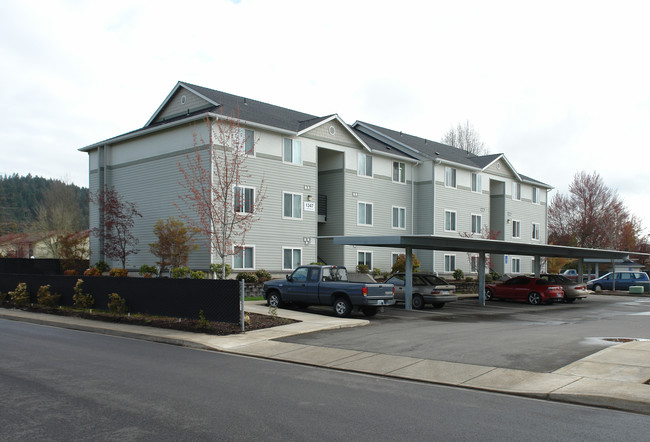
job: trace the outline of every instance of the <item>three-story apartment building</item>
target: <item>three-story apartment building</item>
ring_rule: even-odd
[[[90,191],[112,186],[127,200],[135,203],[143,217],[137,219],[133,230],[140,241],[140,252],[128,258],[127,267],[134,269],[143,264],[152,264],[157,260],[149,252],[148,244],[154,242],[153,226],[157,220],[179,215],[179,195],[183,192],[179,165],[197,149],[196,140],[206,128],[204,120],[236,116],[243,124],[248,145],[246,163],[250,176],[242,182],[240,211],[262,188],[266,195],[259,217],[245,237],[245,244],[228,260],[236,271],[264,269],[274,272],[288,272],[299,264],[319,261],[354,268],[358,263],[388,271],[400,250],[335,245],[326,237],[346,235],[412,235],[487,236],[500,240],[542,244],[546,242],[547,185],[519,174],[502,154],[477,156],[449,146],[360,121],[348,126],[337,114],[320,117],[186,83],[179,82],[143,128],[82,148],[89,156]],[[476,272],[477,258],[472,255],[423,250],[416,252],[423,269],[449,274],[458,267],[468,274]],[[489,265],[498,272],[517,273],[530,272],[532,267],[530,257],[491,256]],[[219,262],[207,240],[190,257],[189,267],[204,269]],[[91,243],[91,262],[104,259],[98,239],[93,237]],[[99,225],[99,208],[91,206],[91,228]]]

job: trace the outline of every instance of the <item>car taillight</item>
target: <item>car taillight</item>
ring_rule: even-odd
[[[431,294],[439,294],[441,293],[440,290],[433,290],[432,289]]]
[[[586,290],[587,286],[586,288],[586,285],[582,285],[580,286],[576,286],[575,289],[578,290]]]
[[[365,296],[367,296],[368,292],[368,288],[367,287],[363,287],[362,290],[362,294]]]
[[[394,285],[392,290],[393,296],[395,293],[395,288]]]

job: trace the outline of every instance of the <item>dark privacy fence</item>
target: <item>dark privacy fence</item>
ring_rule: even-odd
[[[37,302],[37,291],[40,286],[50,284],[50,292],[62,295],[61,304],[65,306],[73,306],[73,289],[78,279],[83,279],[83,292],[91,294],[95,300],[95,308],[108,310],[108,294],[115,293],[125,299],[130,312],[161,316],[198,319],[201,309],[206,319],[216,321],[231,323],[239,323],[240,318],[239,289],[239,281],[232,280],[146,278],[127,278],[23,274],[0,274],[0,292],[13,291],[20,282],[26,283],[33,304]]]

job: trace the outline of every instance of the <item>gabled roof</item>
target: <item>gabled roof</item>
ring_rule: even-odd
[[[227,93],[184,82],[179,82],[144,127],[150,126],[179,88],[183,88],[193,93],[214,105],[214,111],[225,116],[231,116],[243,121],[248,121],[283,129],[298,132],[306,126],[320,118],[324,119],[328,117],[319,117],[309,114],[296,111],[240,96]]]
[[[357,121],[351,126],[361,134],[362,139],[369,145],[374,147],[377,142],[401,152],[403,155],[422,160],[438,160],[444,163],[448,163],[483,171],[497,161],[503,160],[515,176],[517,180],[535,184],[541,187],[552,188],[551,186],[518,173],[502,153],[479,156],[461,149],[423,138],[385,128],[365,122]]]

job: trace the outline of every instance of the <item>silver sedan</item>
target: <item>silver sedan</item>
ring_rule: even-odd
[[[414,273],[412,280],[413,284],[412,289],[412,309],[422,309],[425,304],[432,304],[433,308],[440,309],[448,302],[457,301],[458,297],[455,294],[456,287],[448,283],[435,275],[428,273]],[[385,282],[394,285],[395,289],[395,301],[405,302],[405,273],[395,273]]]

